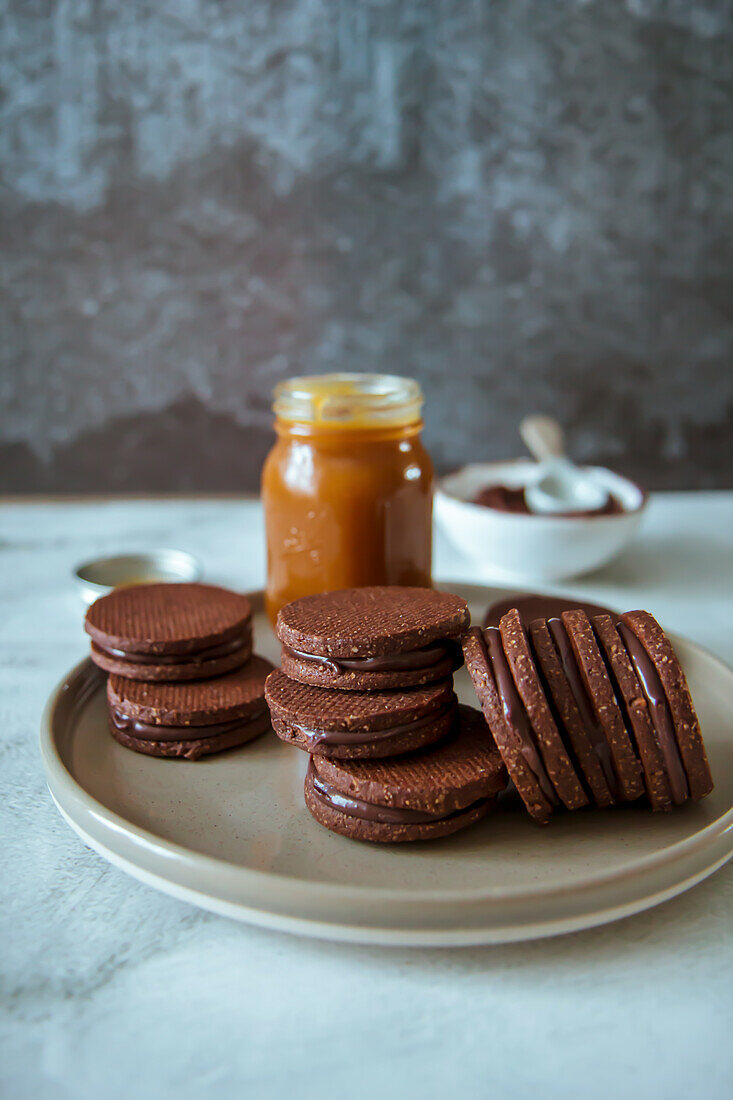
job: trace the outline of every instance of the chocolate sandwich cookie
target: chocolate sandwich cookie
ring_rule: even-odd
[[[281,669],[291,678],[315,686],[357,691],[395,689],[422,685],[447,678],[461,663],[459,640],[470,620],[467,604],[459,597],[430,589],[393,586],[378,586],[342,590],[298,599],[282,608],[278,616],[276,633],[282,645]]]
[[[480,819],[492,808],[496,795],[506,786],[506,771],[481,714],[472,708],[461,706],[454,733],[433,748],[383,761],[343,761],[312,756],[305,782],[305,801],[310,813],[323,826],[346,837],[375,842],[401,842],[437,838],[457,831]]]
[[[532,727],[515,685],[503,648],[498,627],[490,628],[484,631],[476,627],[469,630],[463,640],[464,659],[487,723],[517,791],[533,819],[542,824],[547,823],[559,801],[538,748]]]
[[[404,691],[345,692],[317,687],[292,680],[280,670],[275,670],[267,679],[265,692],[274,730],[281,739],[312,754],[337,759],[374,759],[412,751],[434,743],[449,733],[455,721],[457,706],[451,679]]]
[[[619,799],[629,801],[637,799],[644,793],[644,783],[641,764],[637,756],[627,729],[613,689],[604,660],[587,616],[582,610],[564,611],[561,618],[569,640],[573,656],[589,698],[596,718],[601,727],[611,754],[614,772],[618,782]]]
[[[563,730],[597,806],[601,809],[612,804],[618,794],[618,784],[609,747],[600,723],[597,719],[575,661],[567,634],[560,619],[552,618],[548,620],[540,619],[532,622],[529,629],[532,649],[547,698],[553,705],[558,727]]]
[[[616,698],[625,720],[627,730],[632,736],[643,767],[645,785],[652,809],[659,811],[672,809],[672,794],[665,759],[654,729],[647,700],[639,679],[634,670],[632,661],[611,615],[599,615],[592,618],[592,626],[605,660]]]
[[[649,612],[638,610],[622,615],[618,629],[633,664],[648,703],[652,721],[665,759],[674,802],[681,801],[684,790],[693,799],[701,799],[713,789],[713,782],[697,716],[685,676],[672,646],[661,627]]]
[[[554,718],[540,679],[522,622],[517,609],[511,609],[500,621],[499,630],[504,651],[516,688],[529,720],[548,775],[557,794],[564,805],[571,810],[587,805],[589,801]]]
[[[264,697],[264,683],[273,666],[266,660],[255,655],[244,667],[220,677],[194,683],[144,682],[113,675],[108,679],[107,694],[110,733],[119,743],[138,752],[161,757],[182,757],[190,760],[244,744],[265,732],[270,726],[269,715]]]
[[[220,676],[246,663],[252,652],[251,605],[245,596],[222,588],[200,584],[147,584],[118,589],[96,601],[87,612],[85,628],[92,638],[91,656],[94,663],[107,672],[139,681],[185,681]]]

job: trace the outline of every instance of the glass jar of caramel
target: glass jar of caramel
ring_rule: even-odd
[[[274,397],[276,441],[266,461],[261,479],[266,528],[268,572],[266,599],[268,615],[273,623],[281,606],[298,597],[342,588],[379,584],[430,586],[431,578],[432,463],[420,439],[423,396],[417,381],[388,375],[336,374],[292,379],[277,386]]]

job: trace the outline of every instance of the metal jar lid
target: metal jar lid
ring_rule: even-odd
[[[198,560],[185,551],[173,549],[160,549],[144,552],[96,559],[85,562],[75,569],[74,576],[85,604],[90,604],[116,587],[147,583],[164,582],[191,583],[201,579],[202,571]]]

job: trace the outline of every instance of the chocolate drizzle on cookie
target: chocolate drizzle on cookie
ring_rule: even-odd
[[[240,650],[251,643],[251,631],[249,627],[242,635],[222,644],[191,650],[185,653],[168,654],[162,653],[147,653],[135,652],[102,644],[97,641],[93,642],[95,649],[108,657],[138,665],[165,666],[184,666],[188,664],[194,664],[227,656]]]
[[[332,657],[308,653],[283,644],[283,654],[307,663],[313,662],[328,668],[336,675],[345,671],[370,672],[393,672],[429,669],[440,662],[452,652],[446,643],[437,642],[415,650],[388,655],[357,658]]]
[[[310,746],[331,745],[364,745],[400,737],[404,734],[415,733],[424,728],[433,725],[456,712],[455,698],[438,710],[417,718],[415,720],[376,730],[316,730],[293,722],[289,723],[291,729],[296,729],[306,738]]]
[[[163,741],[179,741],[194,740],[224,735],[259,719],[267,710],[263,700],[261,705],[246,715],[234,718],[227,721],[215,722],[202,726],[175,726],[149,723],[124,714],[119,708],[110,707],[109,713],[110,721],[116,730],[138,740]]]
[[[371,803],[350,794],[344,794],[319,776],[311,758],[309,762],[308,777],[318,798],[327,805],[350,816],[376,823],[400,825],[419,824],[450,820],[479,809],[488,804],[489,798],[481,798],[467,806],[447,813],[431,812],[415,809]]]

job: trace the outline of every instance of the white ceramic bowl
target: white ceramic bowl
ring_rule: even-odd
[[[537,468],[530,459],[505,462],[469,465],[440,479],[435,496],[436,521],[449,542],[476,565],[482,574],[511,582],[554,581],[589,572],[608,562],[627,546],[638,528],[646,503],[646,494],[633,482],[605,468],[592,467],[593,473],[624,506],[623,513],[604,516],[558,516],[512,514],[472,503],[479,491],[492,484],[503,484],[513,488],[523,486]]]

